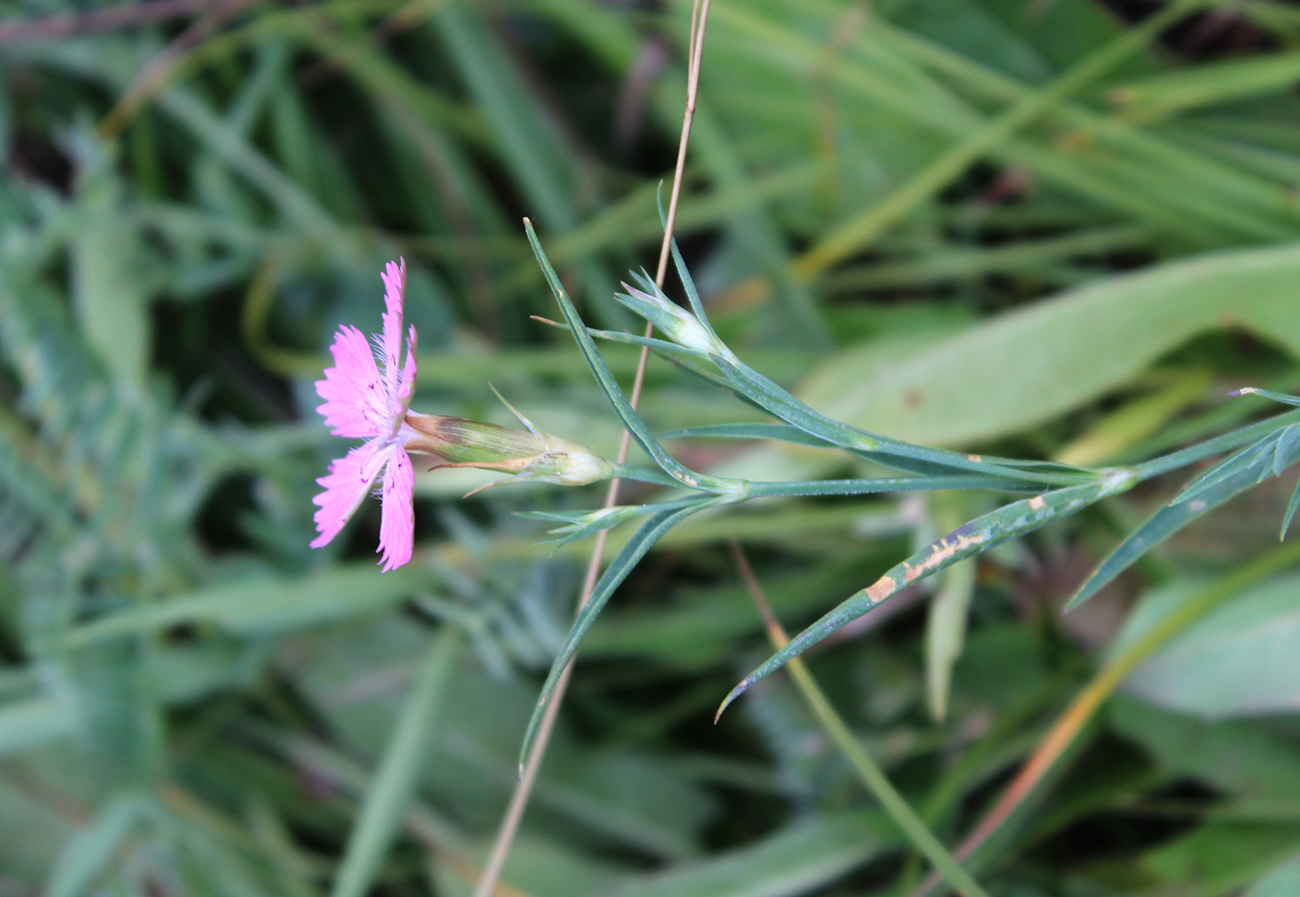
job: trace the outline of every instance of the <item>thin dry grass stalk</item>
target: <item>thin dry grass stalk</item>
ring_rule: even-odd
[[[474,892],[474,897],[487,897],[495,893],[504,863],[509,853],[535,783],[573,667],[571,661],[563,672],[540,724],[485,866]],[[711,0],[695,0],[692,9],[688,55],[688,83],[683,120],[663,239],[656,272],[656,283],[662,287],[665,277],[683,177],[685,160],[697,98],[703,45]],[[577,605],[578,611],[589,601],[599,576],[608,530],[603,530],[597,535]],[[633,408],[637,407],[642,389],[649,348],[642,347],[629,400]],[[617,457],[618,464],[625,464],[632,434],[624,430]],[[614,478],[610,484],[604,504],[607,508],[616,505],[620,481]],[[651,336],[652,327],[648,324],[643,335]]]

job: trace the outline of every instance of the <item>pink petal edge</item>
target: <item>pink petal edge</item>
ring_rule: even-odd
[[[405,564],[411,559],[413,548],[413,496],[414,472],[411,460],[405,450],[397,446],[390,457],[385,470],[382,492],[382,508],[379,548],[383,573]]]
[[[313,516],[319,536],[310,543],[310,547],[319,548],[329,543],[338,534],[353,515],[370,490],[391,450],[382,450],[377,439],[349,451],[347,455],[332,461],[328,473],[316,481],[324,490],[313,498],[313,503],[320,507]]]
[[[382,275],[382,280],[385,286],[385,300],[386,310],[383,317],[382,349],[389,400],[394,402],[399,394],[399,375],[403,374],[400,357],[402,345],[404,301],[406,282],[406,269],[403,257],[397,262],[388,262]]]
[[[389,396],[377,369],[370,345],[363,334],[355,327],[343,325],[336,334],[330,349],[336,365],[325,370],[323,379],[316,381],[316,391],[324,401],[317,409],[334,435],[355,438],[373,437],[388,431],[391,412]]]

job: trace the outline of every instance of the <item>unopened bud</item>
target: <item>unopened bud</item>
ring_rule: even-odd
[[[724,353],[724,348],[717,339],[694,315],[671,301],[657,288],[651,293],[624,284],[625,294],[618,294],[616,298],[632,310],[643,317],[674,342],[683,347],[704,355]]]
[[[406,450],[440,457],[448,467],[474,467],[516,474],[518,479],[538,480],[571,486],[583,485],[609,478],[614,474],[614,466],[586,447],[536,430],[518,430],[489,423],[439,415],[428,415],[410,412],[406,415],[401,435]]]

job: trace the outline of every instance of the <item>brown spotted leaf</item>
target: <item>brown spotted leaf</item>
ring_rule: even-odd
[[[1034,530],[1052,521],[1075,513],[1107,496],[1128,489],[1137,481],[1132,471],[1124,467],[1111,470],[1098,482],[1058,489],[1008,505],[968,522],[890,569],[874,583],[851,596],[804,630],[737,684],[720,706],[719,716],[727,705],[752,685],[843,626],[866,613],[906,587],[957,562],[982,553],[999,544]]]

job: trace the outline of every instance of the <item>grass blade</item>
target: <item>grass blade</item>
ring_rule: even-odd
[[[452,626],[444,626],[432,643],[414,681],[377,773],[364,799],[360,813],[349,837],[330,897],[362,897],[369,892],[410,802],[423,763],[428,754],[441,703],[449,685],[461,644],[460,631]]]

